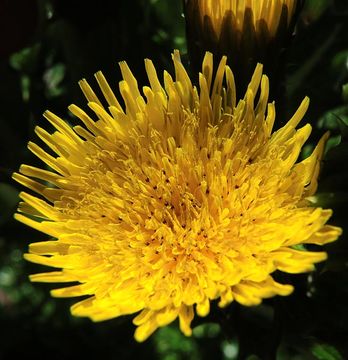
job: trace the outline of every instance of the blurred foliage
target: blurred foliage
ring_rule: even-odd
[[[67,309],[75,300],[50,298],[49,291],[54,285],[32,284],[28,281],[28,274],[39,272],[42,267],[25,262],[22,257],[30,242],[46,238],[12,220],[21,188],[11,180],[11,174],[23,163],[36,164],[37,160],[25,149],[28,139],[34,139],[33,127],[42,122],[42,112],[47,108],[68,119],[67,104],[83,102],[77,81],[83,77],[93,81],[93,73],[101,68],[116,90],[120,75],[116,62],[126,59],[141,84],[146,83],[143,60],[147,56],[153,59],[160,72],[165,68],[171,69],[170,54],[173,48],[178,48],[185,54],[185,32],[180,1],[162,0],[101,0],[97,3],[64,0],[10,1],[0,0],[0,76],[0,120],[1,124],[0,141],[0,314],[1,328],[0,359],[12,359],[17,357],[61,359],[91,358],[112,359],[220,359],[339,360],[348,358],[348,250],[346,233],[338,241],[325,247],[329,255],[327,263],[318,265],[316,271],[310,274],[292,276],[276,274],[282,280],[294,283],[296,290],[292,296],[267,300],[261,306],[246,308],[234,304],[223,310],[213,304],[211,314],[205,319],[195,318],[192,338],[187,338],[181,334],[176,323],[157,331],[145,344],[137,344],[132,337],[134,328],[130,316],[95,324],[87,319],[73,318]],[[348,152],[348,4],[347,0],[307,0],[288,55],[286,81],[287,119],[305,95],[311,97],[311,106],[306,118],[313,126],[313,135],[302,155],[307,157],[314,144],[326,130],[332,133],[326,151],[318,194],[315,199],[320,205],[334,208],[332,223],[339,225],[347,232],[346,210],[348,171],[346,164]]]

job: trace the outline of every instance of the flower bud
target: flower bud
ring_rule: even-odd
[[[227,55],[232,69],[240,75],[236,80],[238,89],[243,93],[257,62],[263,63],[266,71],[269,75],[271,80],[277,69],[280,55],[287,46],[293,32],[296,16],[303,1],[297,0],[184,0],[184,7],[186,23],[188,46],[192,69],[197,71],[206,50],[210,51],[219,57]]]

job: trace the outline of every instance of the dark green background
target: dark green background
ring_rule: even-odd
[[[75,300],[50,298],[49,291],[55,285],[31,284],[28,280],[29,274],[47,270],[43,267],[25,262],[22,257],[29,243],[46,237],[14,221],[13,216],[21,187],[11,180],[11,175],[21,163],[40,164],[26,149],[27,140],[35,140],[33,129],[38,123],[49,129],[41,114],[48,109],[69,120],[67,106],[71,103],[85,106],[76,81],[84,77],[93,83],[93,73],[101,69],[116,89],[120,76],[116,62],[126,59],[141,84],[146,83],[143,62],[144,56],[153,59],[160,73],[164,68],[172,70],[170,55],[173,48],[179,48],[185,56],[185,27],[180,0],[100,0],[90,5],[81,0],[0,0],[0,260],[0,360],[13,359],[17,356],[41,359],[136,359],[140,358],[173,360],[182,359],[308,359],[331,360],[348,358],[348,255],[347,236],[343,236],[335,243],[326,246],[329,256],[328,262],[318,265],[315,273],[291,276],[279,274],[275,275],[295,285],[296,290],[292,296],[267,300],[260,307],[244,308],[234,304],[221,311],[213,303],[211,314],[205,319],[195,318],[192,338],[186,338],[179,332],[177,324],[161,329],[143,344],[137,344],[133,338],[134,327],[129,316],[95,324],[87,319],[72,318],[68,308]],[[347,171],[348,75],[348,1],[307,0],[288,54],[286,69],[286,107],[288,119],[305,95],[311,96],[311,106],[304,120],[313,124],[313,134],[302,155],[307,156],[315,141],[329,128],[331,133],[320,181],[319,198],[322,205],[333,208],[336,213],[330,222],[346,229]]]

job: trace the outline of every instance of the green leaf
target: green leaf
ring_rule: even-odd
[[[343,72],[341,71],[345,71],[348,58],[348,50],[345,49],[345,50],[339,52],[335,54],[336,55],[332,58],[331,65],[331,69],[334,73],[339,74]]]
[[[221,331],[219,324],[213,323],[207,323],[199,325],[193,329],[193,333],[194,337],[199,338],[214,338],[218,336]]]
[[[325,154],[333,148],[334,148],[340,144],[342,139],[341,135],[336,135],[338,136],[334,136],[330,137],[326,143],[325,148]]]
[[[318,123],[318,127],[321,129],[331,130],[338,129],[345,130],[341,128],[343,126],[347,127],[348,121],[348,107],[346,106],[342,106],[330,110],[327,112],[319,119]]]
[[[316,344],[311,348],[312,353],[316,359],[321,360],[343,360],[343,358],[336,348],[330,345],[326,344]]]
[[[161,359],[167,360],[189,358],[193,360],[197,360],[200,358],[199,354],[199,350],[196,343],[193,338],[188,338],[183,335],[177,327],[173,326],[168,326],[159,329],[154,335],[153,338],[157,352]]]
[[[29,73],[33,71],[33,69],[37,66],[38,62],[38,58],[40,50],[40,44],[35,44],[31,47],[25,48],[16,53],[15,53],[10,57],[9,61],[11,66],[16,70]]]
[[[64,87],[62,87],[62,82],[64,78],[66,70],[65,64],[61,63],[57,63],[47,70],[45,74],[44,73],[44,78],[46,85],[46,94],[48,98],[56,97],[62,95],[64,92]]]

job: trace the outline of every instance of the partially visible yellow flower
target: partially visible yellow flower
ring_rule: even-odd
[[[339,228],[326,224],[332,211],[315,207],[308,198],[315,193],[326,134],[319,142],[311,156],[297,163],[301,149],[311,132],[310,124],[295,129],[305,113],[309,102],[307,97],[286,125],[272,134],[276,106],[268,101],[268,78],[262,74],[262,65],[257,66],[244,98],[237,102],[233,74],[223,58],[214,77],[212,54],[206,53],[198,88],[194,87],[180,60],[179,53],[174,52],[175,80],[166,71],[162,87],[151,60],[144,60],[150,84],[139,91],[137,82],[125,62],[119,63],[124,79],[120,84],[120,90],[125,106],[121,106],[102,74],[97,72],[96,78],[105,99],[100,100],[84,79],[80,84],[88,102],[89,114],[75,105],[68,108],[81,122],[72,127],[65,121],[50,112],[43,114],[57,130],[52,134],[37,126],[36,133],[50,149],[50,154],[34,143],[29,143],[29,149],[47,165],[49,170],[23,164],[13,178],[36,194],[22,193],[17,220],[49,235],[52,239],[31,244],[26,259],[33,262],[57,268],[56,271],[32,275],[31,281],[76,283],[51,292],[56,297],[90,296],[72,306],[72,314],[99,321],[127,314],[139,313],[134,320],[136,340],[143,341],[157,329],[179,319],[180,327],[185,336],[192,334],[190,325],[195,313],[203,317],[209,313],[211,300],[219,299],[219,306],[224,307],[234,301],[247,306],[258,305],[263,299],[277,295],[289,295],[293,290],[292,286],[276,282],[271,275],[276,270],[292,273],[312,271],[315,263],[326,259],[326,253],[298,250],[295,245],[315,244],[322,245],[335,240],[341,232]]]
[[[190,63],[193,72],[198,72],[206,51],[210,51],[219,58],[227,54],[229,63],[236,76],[237,91],[239,95],[244,94],[251,76],[257,63],[260,62],[264,64],[266,72],[277,84],[272,84],[274,93],[270,98],[279,98],[275,96],[279,90],[278,86],[282,86],[281,81],[282,77],[284,49],[288,46],[296,20],[298,12],[303,2],[302,0],[184,0],[184,10],[186,22],[186,29]]]
[[[226,27],[230,27],[230,32],[240,39],[242,32],[255,32],[257,37],[267,37],[269,40],[277,36],[278,32],[285,28],[289,27],[297,5],[297,0],[204,0],[188,0],[193,3],[201,19],[201,26],[203,27],[209,23],[214,31],[216,37],[219,38],[223,35],[222,32],[227,31]]]

